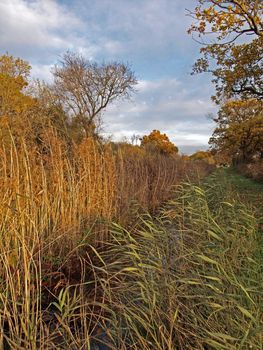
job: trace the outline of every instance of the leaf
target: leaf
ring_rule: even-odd
[[[240,311],[247,317],[251,319],[255,324],[256,322],[256,320],[248,310],[240,306],[237,306]]]
[[[214,260],[204,255],[202,255],[198,254],[197,256],[202,260],[209,263],[216,265],[219,265],[217,264],[219,263]]]
[[[219,241],[223,241],[223,239],[217,235],[214,231],[210,230],[207,230],[207,233],[211,236]]]

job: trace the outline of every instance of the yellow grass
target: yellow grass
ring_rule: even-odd
[[[98,280],[90,262],[97,256],[95,247],[106,246],[110,233],[106,224],[111,221],[117,221],[130,226],[137,212],[148,210],[154,210],[169,197],[172,187],[188,176],[195,177],[203,175],[207,170],[190,162],[146,153],[139,149],[121,148],[113,150],[111,145],[100,145],[92,139],[86,139],[79,145],[68,145],[59,138],[55,130],[47,128],[43,134],[41,145],[10,134],[0,144],[0,313],[1,332],[0,342],[5,340],[12,349],[52,349],[59,348],[59,337],[63,337],[64,345],[60,348],[73,349],[80,349],[83,342],[88,344],[92,331],[97,328],[95,320],[104,316],[97,314],[100,309],[96,303],[103,302],[96,286]],[[56,318],[54,310],[58,308],[62,316]],[[71,328],[78,317],[78,326]],[[78,292],[74,294],[74,285],[78,286]]]

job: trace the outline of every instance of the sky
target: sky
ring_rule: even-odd
[[[118,101],[107,108],[103,116],[103,133],[115,140],[130,139],[132,135],[141,135],[148,134],[155,128],[166,134],[179,148],[182,153],[188,153],[208,148],[208,141],[215,125],[208,116],[216,112],[216,106],[212,103],[210,98],[214,91],[211,81],[211,76],[205,74],[191,76],[191,67],[199,55],[200,46],[186,33],[192,19],[186,15],[186,9],[194,9],[197,0],[0,0],[0,54],[8,53],[29,61],[32,67],[32,77],[52,82],[51,68],[56,64],[67,50],[77,52],[89,59],[97,62],[120,61],[130,65],[138,81],[135,92],[128,101]]]

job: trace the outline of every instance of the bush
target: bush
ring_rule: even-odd
[[[240,173],[241,173],[246,176],[258,181],[263,181],[263,161],[261,160],[257,160],[259,161],[255,161],[248,164],[242,164],[237,167]]]

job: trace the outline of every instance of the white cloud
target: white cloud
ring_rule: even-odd
[[[36,58],[41,62],[52,59],[60,53],[66,50],[75,48],[80,50],[85,44],[79,33],[75,33],[83,29],[83,21],[67,8],[56,1],[52,0],[35,0],[31,1],[21,0],[0,0],[0,46],[3,50],[8,51],[12,54],[18,54],[24,57]],[[94,51],[94,47],[91,47],[91,51]]]
[[[102,49],[106,50],[106,52],[112,56],[118,55],[125,50],[124,49],[124,48],[120,41],[114,40],[108,40],[102,45]]]
[[[205,147],[211,131],[212,123],[205,118],[206,114],[213,112],[215,108],[210,101],[211,85],[207,84],[208,79],[189,78],[187,74],[198,50],[197,46],[185,32],[192,19],[185,17],[185,8],[193,8],[197,0],[134,0],[130,1],[116,0],[77,0],[64,2],[60,0],[0,0],[0,46],[3,54],[6,50],[11,54],[27,59],[32,65],[32,76],[51,81],[50,69],[62,53],[69,49],[80,53],[89,59],[100,60],[128,60],[139,69],[140,79],[136,93],[131,102],[123,101],[109,107],[105,115],[105,133],[113,133],[119,137],[135,134],[145,134],[156,128],[166,132],[175,143],[186,149],[190,144],[200,148]]]
[[[52,83],[52,74],[51,72],[52,66],[51,64],[43,65],[44,64],[40,65],[34,64],[30,66],[32,66],[31,74],[32,78],[37,79],[43,80],[50,83],[51,81]]]
[[[140,81],[138,85],[138,91],[131,101],[120,102],[109,107],[104,116],[105,121],[104,130],[106,134],[113,134],[119,139],[125,135],[129,136],[133,134],[146,134],[155,128],[167,133],[171,140],[183,149],[188,145],[192,145],[199,149],[208,147],[207,143],[214,125],[212,121],[209,120],[205,117],[210,113],[214,113],[216,108],[209,99],[209,91],[202,89],[196,91],[188,81],[183,83],[173,78],[156,81]],[[200,101],[209,101],[205,103],[200,103]]]
[[[144,59],[145,55],[156,54],[156,58],[163,57],[168,51],[173,52],[174,48],[186,54],[195,46],[191,38],[186,32],[192,20],[191,18],[185,16],[186,13],[185,8],[193,8],[195,5],[195,0],[135,0],[131,1],[115,0],[101,0],[93,2],[86,0],[75,0],[73,3],[75,13],[79,14],[87,24],[87,35],[90,39],[94,38],[99,38],[98,46],[100,55],[104,56],[111,55],[116,58],[121,54],[125,54],[130,57],[139,56]]]

